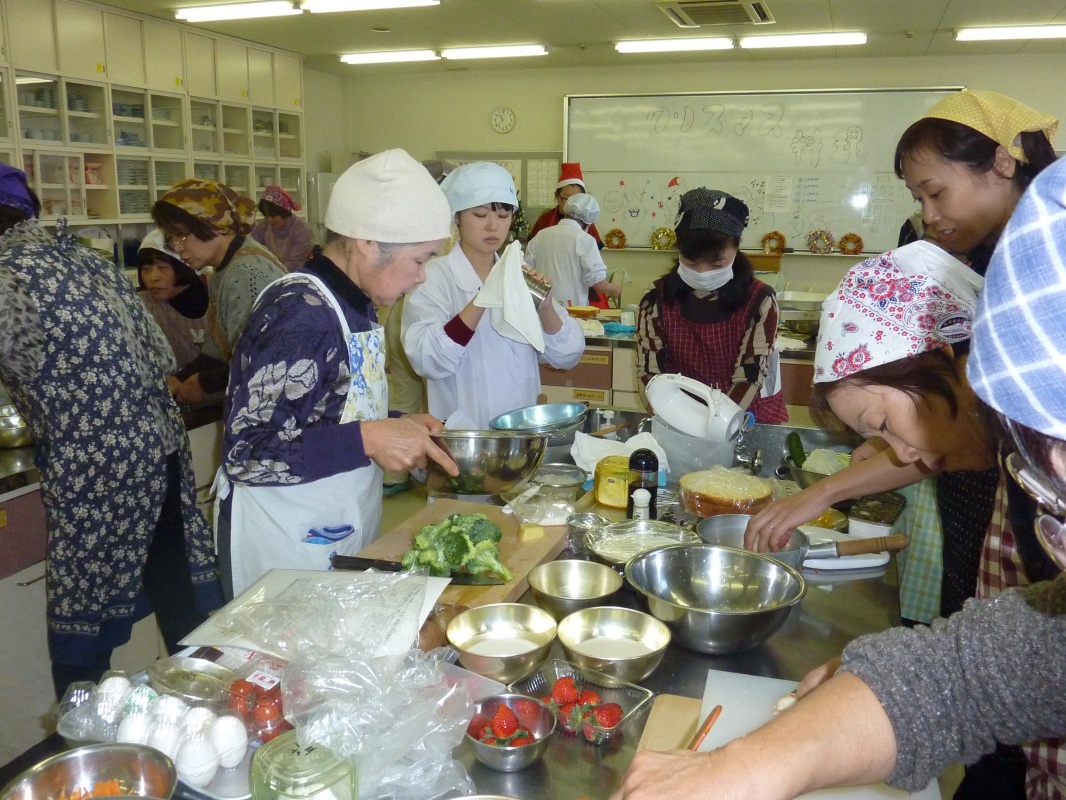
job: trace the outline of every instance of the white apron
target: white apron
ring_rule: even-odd
[[[382,512],[382,469],[372,461],[368,466],[307,483],[285,486],[253,486],[230,483],[221,467],[216,478],[216,520],[219,515],[218,504],[233,490],[230,521],[233,592],[237,596],[272,568],[307,569],[329,569],[331,554],[353,555],[378,537]],[[352,379],[340,423],[383,419],[388,415],[384,329],[375,323],[370,331],[352,334],[339,304],[321,280],[312,274],[300,273],[283,277],[274,283],[308,281],[316,283],[333,306],[347,342]],[[307,542],[310,529],[334,528],[350,524],[355,530],[344,538],[328,541],[316,536],[319,543]]]

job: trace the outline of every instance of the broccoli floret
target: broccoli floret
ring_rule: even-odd
[[[404,553],[401,560],[402,568],[407,571],[419,569],[420,565],[419,558],[420,551],[412,549]]]
[[[477,515],[481,518],[475,520],[467,531],[467,535],[475,546],[481,542],[487,541],[497,545],[502,539],[502,530],[498,525],[490,521],[482,515]]]
[[[499,560],[499,552],[494,542],[483,541],[474,547],[474,556],[467,562],[466,566],[469,572],[476,574],[484,572],[492,572],[497,574],[506,582],[510,582],[513,578],[512,572]]]
[[[437,537],[436,548],[439,566],[457,572],[474,554],[474,546],[466,535],[457,531],[453,529]]]
[[[419,550],[433,549],[435,546],[435,541],[438,536],[448,530],[450,526],[449,518],[438,523],[427,525],[418,531],[413,540],[414,549]]]

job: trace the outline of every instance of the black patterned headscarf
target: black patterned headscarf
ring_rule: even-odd
[[[749,210],[744,202],[724,192],[701,187],[684,193],[681,198],[678,217],[675,223],[675,232],[683,229],[716,231],[739,239],[748,222]]]

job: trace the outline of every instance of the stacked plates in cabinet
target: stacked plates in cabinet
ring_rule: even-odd
[[[148,164],[124,162],[120,161],[117,166],[117,177],[119,185],[132,186],[142,186],[148,184]]]

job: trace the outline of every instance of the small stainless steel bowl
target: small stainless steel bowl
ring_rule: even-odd
[[[464,431],[445,431],[430,438],[449,454],[459,467],[460,475],[453,477],[434,461],[430,460],[426,468],[411,470],[411,477],[431,491],[446,494],[498,495],[511,489],[529,478],[535,473],[543,458],[548,437],[548,433],[524,433],[468,430]]]
[[[447,625],[446,634],[449,643],[457,650],[461,666],[484,676],[506,684],[531,674],[547,659],[557,631],[556,623],[551,614],[535,606],[512,603],[499,603],[472,608],[459,614]]]
[[[34,441],[32,434],[28,425],[13,405],[0,406],[0,448],[18,448],[32,445]]]
[[[796,466],[790,456],[783,457],[783,464],[792,480],[796,482],[802,489],[808,488],[815,483],[827,477],[825,474],[805,470]]]
[[[587,608],[571,614],[558,624],[558,637],[568,659],[580,666],[596,670],[623,681],[638,683],[652,674],[661,661],[671,640],[670,630],[664,623],[648,614],[628,608],[600,606]]]
[[[670,546],[654,549],[633,558],[625,567],[626,578],[647,603],[650,613],[668,626],[679,644],[698,652],[720,655],[742,652],[761,644],[783,624],[791,610],[805,595],[806,583],[797,571],[764,555],[738,549],[706,544]]]
[[[175,765],[167,756],[153,748],[135,744],[110,743],[83,746],[49,758],[28,769],[14,779],[0,794],[0,800],[45,800],[65,796],[81,796],[105,781],[117,781],[120,789],[115,795],[169,800],[175,791],[177,780]]]
[[[465,739],[476,758],[491,769],[504,772],[514,772],[530,766],[541,759],[549,746],[550,738],[556,727],[555,713],[543,702],[535,698],[519,694],[502,694],[486,698],[476,703],[472,720],[467,729]],[[534,743],[522,746],[503,747],[480,742],[474,734],[485,728],[501,704],[510,707],[519,718],[519,725],[533,733]]]
[[[624,579],[613,569],[600,563],[577,559],[553,561],[537,566],[529,573],[528,580],[531,591],[538,605],[559,620],[577,611],[603,604],[621,588]]]

